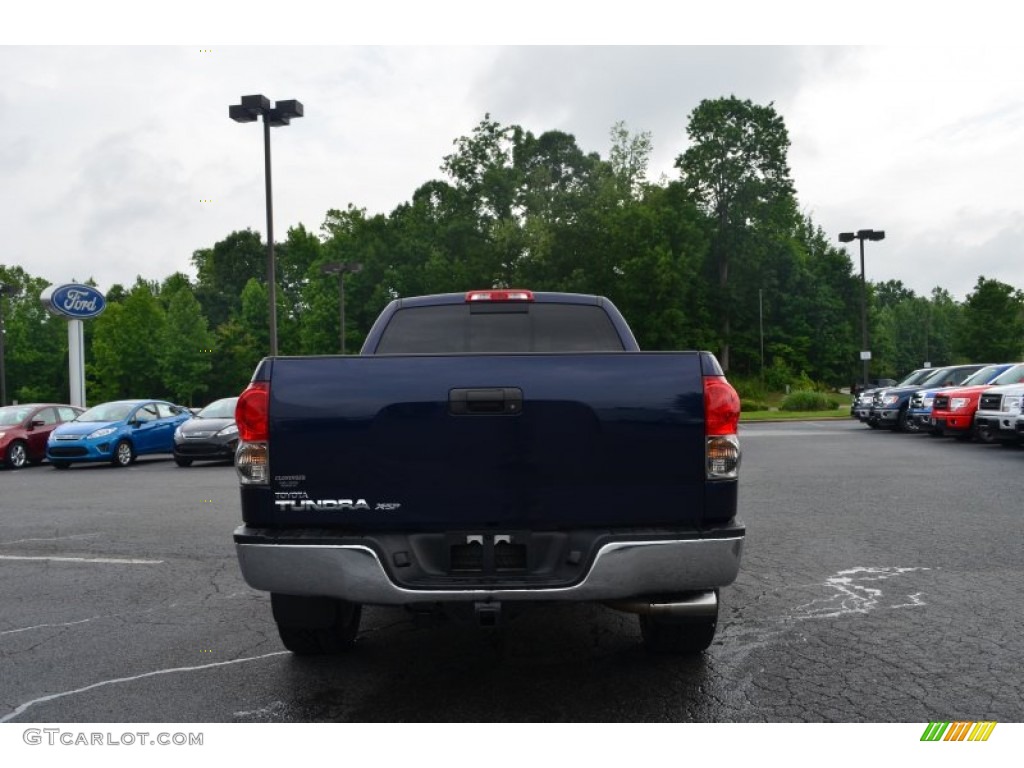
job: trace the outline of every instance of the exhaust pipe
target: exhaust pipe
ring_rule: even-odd
[[[714,616],[718,613],[718,598],[717,589],[705,592],[694,593],[671,600],[657,600],[636,598],[624,600],[606,601],[605,605],[616,610],[642,615],[649,615],[668,620],[684,620],[690,618]]]

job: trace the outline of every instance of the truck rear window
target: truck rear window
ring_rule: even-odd
[[[377,349],[376,354],[542,352],[622,351],[624,346],[615,328],[604,309],[599,306],[579,304],[531,303],[501,303],[484,305],[470,304],[411,307],[398,310],[387,325]]]

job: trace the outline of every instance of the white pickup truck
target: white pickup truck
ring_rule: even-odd
[[[975,424],[978,432],[993,440],[1006,443],[1014,443],[1024,438],[1024,429],[1021,425],[1021,411],[1024,400],[1024,383],[1018,383],[992,387],[981,394],[978,409],[975,416]]]

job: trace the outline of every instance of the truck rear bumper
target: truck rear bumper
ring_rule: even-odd
[[[395,582],[372,547],[364,544],[258,543],[257,531],[243,527],[236,531],[236,548],[244,579],[254,589],[284,594],[332,597],[362,604],[403,605],[420,603],[499,600],[506,601],[596,601],[619,600],[642,595],[666,595],[709,590],[734,582],[740,565],[744,535],[741,527],[736,535],[669,539],[612,540],[600,546],[580,580],[567,586],[525,586],[510,577],[504,585],[498,578],[485,586],[456,586],[441,588],[409,588]]]

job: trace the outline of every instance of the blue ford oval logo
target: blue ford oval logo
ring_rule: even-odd
[[[104,295],[95,288],[81,284],[67,284],[58,286],[50,286],[41,293],[40,298],[44,305],[51,313],[77,319],[85,319],[95,317],[105,309],[106,303]]]

